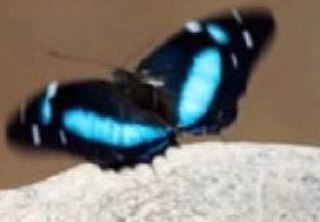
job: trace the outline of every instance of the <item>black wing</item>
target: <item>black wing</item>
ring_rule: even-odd
[[[144,96],[148,98],[149,94],[133,95],[129,86],[118,84],[113,84],[100,80],[92,80],[60,85],[55,82],[50,84],[39,94],[28,103],[22,106],[9,124],[7,129],[8,137],[11,141],[36,146],[46,146],[59,148],[80,154],[104,167],[111,167],[116,168],[126,165],[132,165],[143,162],[150,162],[156,154],[163,153],[173,140],[174,136],[171,128],[160,118],[155,114],[145,111],[134,102],[139,97]],[[143,90],[143,86],[141,86],[139,91]]]
[[[162,82],[158,87],[159,91],[167,95],[170,105],[161,110],[170,109],[169,114],[165,112],[165,119],[170,119],[171,123],[182,130],[190,130],[194,132],[218,132],[222,128],[230,124],[236,117],[238,100],[245,91],[250,71],[262,50],[272,35],[274,28],[274,22],[270,11],[259,9],[255,9],[242,12],[235,10],[220,16],[213,17],[198,21],[194,20],[186,23],[183,29],[145,58],[138,66],[137,71],[144,80],[151,83],[155,81]]]

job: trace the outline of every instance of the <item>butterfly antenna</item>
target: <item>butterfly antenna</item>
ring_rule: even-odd
[[[54,57],[54,58],[71,60],[83,63],[89,63],[94,64],[112,69],[118,69],[119,67],[119,66],[97,59],[85,58],[80,56],[67,53],[59,51],[53,50],[48,50],[47,52],[50,57]]]
[[[112,69],[113,70],[121,69],[121,67],[125,67],[127,66],[139,56],[142,52],[146,51],[146,49],[151,47],[155,42],[156,37],[153,37],[148,43],[138,48],[131,53],[123,60],[122,64],[116,65],[107,62],[102,60],[84,57],[66,52],[55,50],[48,49],[44,49],[48,55],[48,56],[60,59],[71,60],[83,63],[89,63],[94,64]]]
[[[122,63],[123,63],[123,67],[126,66],[130,65],[131,62],[136,60],[136,59],[140,57],[141,54],[147,51],[147,49],[152,48],[152,47],[155,43],[156,42],[156,38],[154,37],[152,37],[146,44],[142,45],[141,46],[137,48],[124,59]]]

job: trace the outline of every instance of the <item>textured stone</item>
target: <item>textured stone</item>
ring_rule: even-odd
[[[69,221],[149,221],[202,221],[228,222],[287,221],[320,221],[320,150],[316,147],[270,144],[240,143],[198,143],[191,145],[186,145],[179,149],[170,149],[165,158],[157,158],[152,167],[145,165],[140,165],[133,169],[125,169],[117,173],[112,171],[102,171],[97,167],[91,164],[83,164],[68,170],[39,183],[12,190],[0,190],[0,221],[4,222],[25,221],[35,222],[51,221]]]

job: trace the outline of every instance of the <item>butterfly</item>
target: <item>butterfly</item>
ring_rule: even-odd
[[[113,71],[114,81],[99,79],[81,80],[64,83],[52,82],[42,89],[21,106],[7,124],[7,138],[12,142],[42,147],[51,147],[64,150],[85,156],[89,160],[98,164],[103,168],[111,168],[118,169],[124,166],[131,166],[140,163],[150,163],[156,156],[164,153],[168,147],[177,144],[176,137],[181,131],[196,135],[201,134],[216,134],[236,120],[239,100],[246,90],[252,68],[274,33],[275,26],[272,14],[268,10],[262,9],[241,10],[235,10],[216,16],[209,17],[201,20],[191,20],[185,23],[183,28],[154,50],[141,61],[133,72],[121,69]]]

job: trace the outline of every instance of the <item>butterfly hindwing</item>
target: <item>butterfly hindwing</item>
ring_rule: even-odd
[[[272,16],[270,12],[261,9],[242,12],[234,10],[229,13],[203,20],[187,22],[182,30],[174,35],[166,42],[141,61],[136,71],[148,82],[158,78],[163,82],[163,86],[159,87],[159,91],[164,91],[171,96],[172,102],[170,106],[174,107],[173,125],[183,130],[218,132],[223,127],[230,124],[236,118],[238,100],[245,91],[250,71],[258,56],[272,34],[274,27]]]
[[[168,125],[160,118],[155,114],[146,111],[140,108],[131,98],[137,95],[130,95],[130,87],[119,84],[113,84],[100,80],[94,80],[60,85],[56,83],[49,84],[45,89],[28,104],[20,109],[18,113],[8,127],[8,136],[15,141],[37,146],[54,146],[84,155],[89,159],[103,165],[110,167],[116,167],[144,162],[150,162],[156,154],[163,152],[170,145],[172,136],[172,131]],[[123,93],[126,89],[127,94]]]

